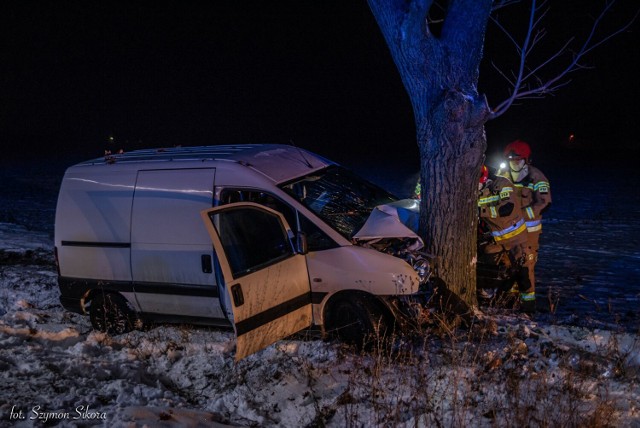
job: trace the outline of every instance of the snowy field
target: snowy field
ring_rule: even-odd
[[[632,192],[632,181],[612,178],[610,182],[585,182],[585,175],[548,173],[554,193],[554,206],[546,218],[538,272],[541,313],[532,319],[504,311],[485,312],[470,330],[452,331],[431,318],[422,332],[396,342],[394,346],[363,355],[334,343],[303,335],[283,341],[236,364],[233,359],[234,340],[232,331],[183,325],[160,325],[113,338],[92,330],[88,319],[61,309],[52,256],[52,227],[61,165],[33,165],[28,166],[3,165],[0,174],[4,189],[0,195],[0,426],[154,426],[334,426],[640,426],[640,310],[640,196]],[[368,177],[403,196],[414,177],[398,174]]]

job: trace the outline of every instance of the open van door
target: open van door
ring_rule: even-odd
[[[262,205],[246,202],[241,202],[204,210],[201,214],[212,241],[219,260],[228,294],[231,298],[235,329],[237,338],[236,361],[256,352],[281,339],[310,326],[312,322],[311,292],[305,256],[295,252],[290,239],[293,234],[283,215]]]

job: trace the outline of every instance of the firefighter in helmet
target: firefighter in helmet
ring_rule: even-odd
[[[533,272],[532,265],[533,259],[527,251],[527,228],[522,213],[520,197],[509,179],[501,176],[490,176],[488,168],[483,166],[479,182],[479,193],[478,206],[480,220],[489,232],[490,241],[482,243],[479,248],[480,256],[484,262],[497,264],[502,256],[506,252],[521,294],[532,289]],[[521,301],[521,309],[528,312],[532,309]]]
[[[504,150],[504,155],[508,162],[508,167],[500,170],[498,174],[507,178],[513,182],[515,189],[521,200],[521,206],[528,233],[527,252],[532,261],[530,269],[531,287],[527,289],[520,284],[521,302],[533,312],[535,308],[535,284],[534,267],[537,260],[539,245],[539,238],[542,227],[542,214],[551,205],[551,194],[549,182],[545,175],[538,169],[531,165],[531,149],[528,143],[520,140],[515,140],[507,145]]]

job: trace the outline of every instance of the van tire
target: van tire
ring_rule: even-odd
[[[367,296],[351,295],[350,296],[342,297],[332,303],[328,315],[328,327],[327,331],[331,337],[337,338],[346,343],[355,346],[359,349],[364,350],[369,349],[371,345],[386,337],[388,330],[388,320],[379,304]]]
[[[124,297],[117,293],[106,293],[100,292],[94,296],[91,302],[90,313],[90,318],[93,328],[98,331],[105,332],[111,335],[117,335],[129,332],[135,328],[137,321],[137,317],[135,312]]]

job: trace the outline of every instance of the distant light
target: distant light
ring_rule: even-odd
[[[573,133],[569,135],[568,140],[569,142],[573,142],[575,138],[575,136]]]
[[[506,163],[502,162],[501,164],[500,162],[500,169],[505,169],[506,167]]]

